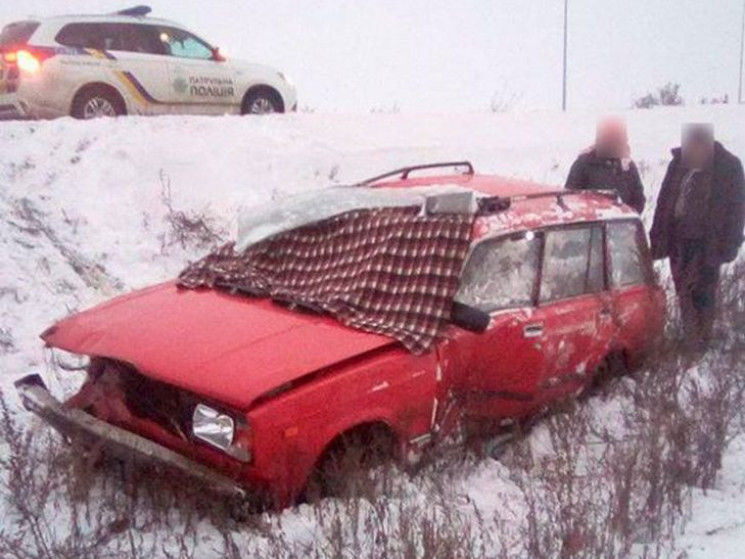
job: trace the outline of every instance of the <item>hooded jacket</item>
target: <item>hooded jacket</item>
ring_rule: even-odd
[[[745,225],[745,178],[741,161],[716,141],[713,162],[711,169],[711,189],[708,199],[708,208],[705,208],[707,228],[704,238],[705,264],[712,266],[718,266],[734,260],[743,242],[743,229]],[[660,190],[650,237],[653,258],[662,259],[670,256],[679,232],[676,228],[675,210],[681,191],[681,184],[688,171],[682,161],[682,148],[672,149],[673,158],[669,166]]]

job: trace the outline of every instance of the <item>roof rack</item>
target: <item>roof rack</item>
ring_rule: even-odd
[[[151,13],[152,11],[151,7],[144,5],[138,5],[133,7],[117,11],[115,15],[127,16],[140,17],[144,17]]]
[[[409,174],[413,171],[442,168],[459,168],[457,167],[466,168],[462,175],[473,175],[475,172],[472,163],[468,161],[457,161],[455,162],[445,162],[419,165],[406,167],[377,176],[358,183],[359,186],[365,186],[373,184],[387,178],[398,177],[402,180],[409,179]]]
[[[569,190],[563,189],[561,190],[544,192],[521,195],[502,197],[504,196],[493,196],[480,198],[477,202],[478,206],[477,213],[480,215],[486,215],[500,213],[510,209],[514,201],[522,201],[549,197],[555,198],[558,205],[564,210],[569,209],[564,200],[565,196],[577,196],[591,194],[599,195],[610,199],[617,205],[624,204],[617,190],[606,189]]]

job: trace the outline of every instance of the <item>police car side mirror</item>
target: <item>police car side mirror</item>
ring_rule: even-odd
[[[227,57],[222,53],[221,52],[219,47],[215,47],[214,49],[213,47],[213,55],[212,57],[213,61],[220,62],[225,62],[227,61]]]

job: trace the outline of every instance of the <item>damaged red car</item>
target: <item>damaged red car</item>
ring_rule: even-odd
[[[171,467],[233,497],[261,496],[282,507],[294,501],[344,440],[363,444],[374,434],[384,434],[394,455],[405,464],[415,464],[427,449],[457,432],[494,433],[588,387],[612,359],[634,368],[647,354],[664,327],[665,297],[653,274],[645,233],[638,215],[612,193],[567,191],[505,178],[475,174],[470,163],[446,163],[407,168],[356,185],[313,192],[253,211],[241,220],[237,239],[187,267],[177,280],[134,292],[59,321],[41,335],[48,346],[90,358],[85,383],[76,395],[62,403],[49,392],[38,374],[16,382],[25,406],[66,435],[102,446],[108,454]]]

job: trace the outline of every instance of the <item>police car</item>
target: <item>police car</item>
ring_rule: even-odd
[[[214,46],[176,23],[147,17],[151,10],[145,5],[106,15],[70,16],[33,19],[11,23],[0,32],[0,118],[52,118],[70,115],[81,119],[125,115],[198,114],[267,114],[297,110],[296,89],[284,73],[263,65],[229,60]]]

